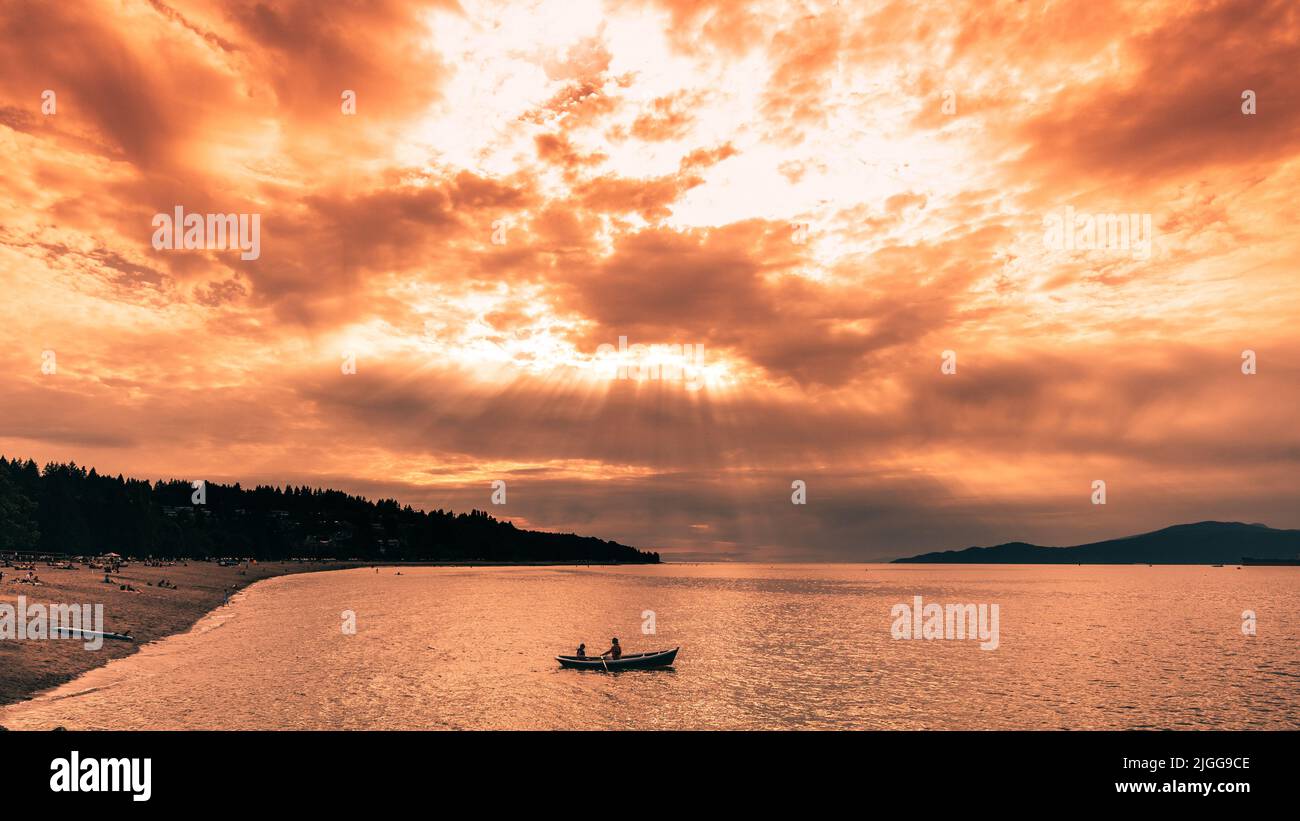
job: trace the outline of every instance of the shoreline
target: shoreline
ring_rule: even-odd
[[[142,645],[190,630],[198,621],[225,603],[227,591],[231,595],[265,579],[305,573],[366,568],[397,570],[416,567],[578,567],[635,565],[640,563],[513,562],[419,562],[385,563],[329,561],[321,562],[284,561],[225,567],[207,561],[156,567],[132,561],[120,572],[111,574],[114,584],[103,584],[103,571],[81,567],[70,571],[38,564],[34,573],[42,580],[38,586],[16,583],[26,573],[10,568],[0,568],[0,603],[16,606],[19,595],[25,597],[29,606],[55,604],[103,604],[105,632],[131,632],[134,641],[107,641],[96,651],[87,651],[81,639],[35,640],[0,640],[0,707],[24,701],[64,684],[113,660],[134,654]],[[175,588],[159,587],[157,582],[166,578]],[[137,592],[121,591],[120,584],[130,584]]]
[[[107,641],[96,651],[87,651],[81,639],[0,640],[0,668],[6,671],[0,682],[0,707],[20,702],[61,685],[113,660],[134,654],[143,645],[190,629],[203,617],[225,603],[227,591],[232,595],[263,579],[303,573],[366,566],[348,563],[269,562],[223,568],[214,563],[202,562],[157,567],[131,561],[121,572],[111,574],[112,584],[103,583],[104,572],[83,567],[70,571],[38,564],[34,572],[41,582],[38,586],[16,583],[26,573],[3,567],[4,577],[0,582],[0,603],[15,606],[20,595],[26,598],[28,606],[56,604],[102,604],[105,632],[131,632],[134,641]],[[175,588],[160,587],[157,583],[166,578]],[[122,584],[133,586],[137,592],[120,590]]]

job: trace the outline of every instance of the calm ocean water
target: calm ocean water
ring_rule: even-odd
[[[12,728],[166,729],[679,728],[1300,728],[1300,568],[803,565],[704,564],[605,568],[420,568],[340,571],[279,578],[256,584],[184,634],[158,642],[32,701],[0,710],[0,722]],[[918,594],[928,603],[999,605],[999,647],[989,652],[971,640],[894,640],[890,608]],[[561,670],[552,658],[585,641],[590,651],[602,651],[616,634],[628,652],[682,646],[675,669],[608,674]],[[1257,636],[1242,635],[1244,610],[1257,615]],[[356,635],[342,631],[344,610],[356,613]],[[656,634],[645,633],[650,610]]]

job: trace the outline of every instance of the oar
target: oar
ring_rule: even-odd
[[[601,658],[602,665],[606,673],[610,672],[609,671],[603,655],[599,658]]]

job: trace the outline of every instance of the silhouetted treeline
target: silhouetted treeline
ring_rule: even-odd
[[[124,556],[289,558],[302,557],[378,560],[592,561],[659,562],[658,554],[591,537],[520,530],[481,511],[458,514],[447,511],[422,512],[388,498],[374,502],[333,489],[206,484],[204,504],[193,504],[194,487],[182,480],[150,481],[102,475],[74,464],[49,464],[40,470],[34,461],[0,459],[0,549],[83,555],[116,552]]]

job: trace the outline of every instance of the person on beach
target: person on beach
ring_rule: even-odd
[[[619,644],[619,640],[616,637],[611,639],[612,645],[608,650],[601,654],[603,656],[608,656],[616,660],[621,657],[621,648]]]

